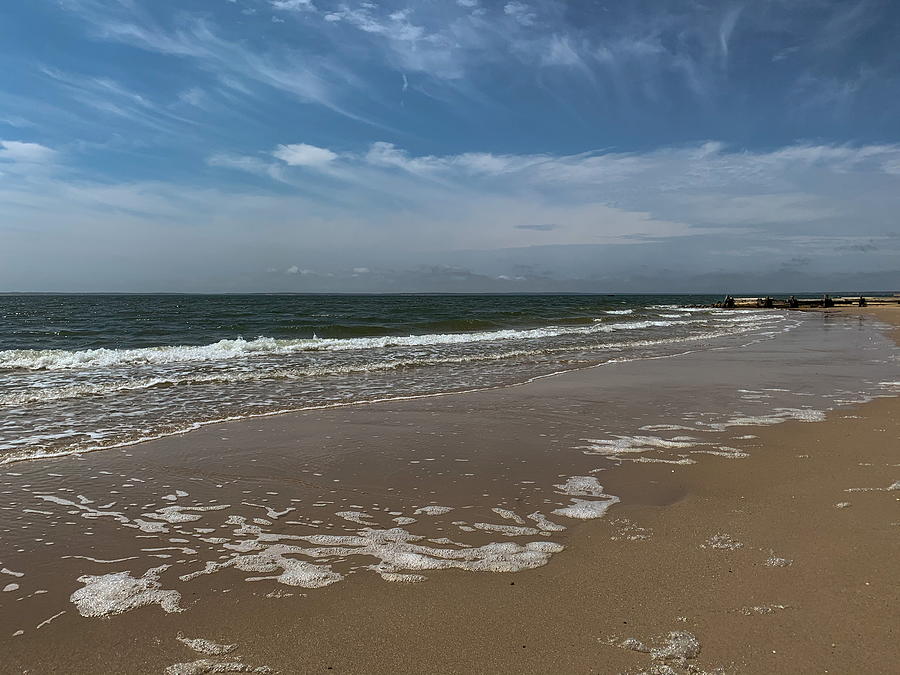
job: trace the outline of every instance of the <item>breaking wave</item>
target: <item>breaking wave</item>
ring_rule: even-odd
[[[82,350],[12,350],[0,351],[0,369],[41,370],[70,370],[142,365],[159,365],[186,362],[229,360],[264,355],[275,355],[302,352],[380,349],[395,347],[425,347],[434,345],[526,340],[603,333],[659,327],[667,327],[702,322],[701,318],[682,321],[636,321],[606,324],[599,323],[589,326],[557,326],[524,330],[504,330],[463,333],[344,338],[277,339],[268,337],[225,339],[207,345],[189,346],[183,345],[120,349],[103,348]]]

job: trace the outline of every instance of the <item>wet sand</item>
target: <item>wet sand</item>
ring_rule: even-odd
[[[663,461],[631,464],[568,451],[583,435],[599,402],[627,418],[628,402],[609,393],[625,388],[620,381],[598,395],[592,373],[577,373],[519,388],[238,422],[120,450],[4,467],[0,565],[25,576],[0,575],[0,582],[22,587],[0,595],[1,672],[162,672],[176,663],[195,663],[180,672],[216,672],[214,663],[238,662],[281,672],[404,673],[575,672],[892,673],[898,660],[900,491],[888,489],[900,478],[898,398],[886,398],[834,411],[822,422],[727,428],[727,446],[746,457],[688,455],[707,447],[643,454]],[[374,573],[355,573],[324,589],[245,580],[248,573],[229,568],[182,583],[172,569],[160,571],[161,590],[178,589],[182,612],[165,613],[158,603],[106,618],[82,617],[67,598],[82,586],[78,575],[147,570],[147,547],[161,549],[156,564],[174,564],[180,574],[223,552],[214,541],[201,550],[194,526],[226,531],[210,510],[198,521],[142,520],[169,528],[164,536],[139,528],[117,529],[115,516],[91,514],[76,505],[122,514],[130,528],[138,520],[125,506],[156,515],[168,505],[239,505],[269,524],[258,525],[272,536],[353,535],[361,525],[310,521],[309,511],[364,510],[372,523],[386,528],[436,499],[456,510],[439,516],[417,515],[416,532],[430,538],[461,538],[457,522],[518,524],[490,510],[497,505],[522,516],[539,511],[570,529],[527,538],[565,545],[546,565],[511,574],[481,573],[452,569],[428,572],[423,583],[387,583]],[[549,486],[531,484],[537,466],[550,477],[594,476],[620,500],[603,518],[581,522],[549,514],[574,500]],[[239,646],[225,656],[201,654],[175,639],[178,633]],[[465,534],[466,546],[481,546],[504,538],[478,529]],[[900,325],[896,308],[869,308],[866,314]],[[640,365],[627,368],[629,387],[645,387]],[[33,499],[52,490],[72,501],[70,506]],[[139,556],[138,562],[104,563],[64,555],[110,560]],[[35,556],[35,540],[47,547],[47,555]],[[84,548],[85,536],[97,538],[95,550]]]

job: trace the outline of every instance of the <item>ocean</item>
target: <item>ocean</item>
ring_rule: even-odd
[[[737,339],[783,331],[798,321],[782,312],[709,309],[713,296],[509,295],[10,295],[0,297],[0,462],[89,451],[187,431],[209,422],[311,408],[506,386],[554,373],[617,360],[652,358],[700,348],[710,340]]]
[[[264,664],[281,672],[358,671],[331,660],[333,647],[379,636],[378,660],[406,620],[436,633],[429,617],[450,615],[454,626],[470,627],[475,597],[514,631],[515,647],[538,653],[518,632],[523,610],[509,608],[510,599],[532,597],[538,633],[546,630],[545,607],[557,601],[563,645],[570,645],[572,615],[592,618],[580,641],[593,650],[627,623],[632,632],[634,607],[646,606],[653,627],[659,619],[657,596],[668,602],[664,625],[700,633],[693,620],[719,601],[718,624],[795,604],[795,579],[816,577],[819,545],[834,546],[839,563],[889,537],[890,513],[872,519],[875,498],[888,505],[900,483],[891,472],[889,419],[860,425],[868,400],[898,395],[897,348],[875,317],[856,313],[715,309],[701,296],[11,296],[0,298],[0,470],[0,636],[6,635],[4,658],[19,671],[133,672],[196,672]],[[677,567],[697,605],[691,616],[672,587],[670,570]],[[821,422],[835,438],[820,443],[800,427]],[[722,592],[724,580],[752,585],[746,594]],[[839,525],[824,541],[806,530]],[[784,423],[782,436],[763,430]]]

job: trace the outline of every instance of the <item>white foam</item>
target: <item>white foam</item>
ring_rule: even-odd
[[[118,614],[146,605],[157,604],[167,613],[180,612],[184,610],[179,605],[181,598],[180,592],[172,590],[162,590],[158,575],[170,566],[167,565],[147,570],[141,577],[135,578],[127,571],[97,576],[85,575],[77,579],[85,586],[75,592],[69,597],[83,617],[99,617]]]
[[[413,347],[446,344],[464,344],[497,341],[518,341],[569,335],[583,335],[657,327],[669,327],[686,321],[638,321],[586,326],[557,326],[520,330],[508,329],[482,332],[347,338],[280,339],[264,337],[248,340],[242,338],[221,340],[212,344],[197,346],[178,345],[124,349],[103,348],[73,351],[56,349],[36,350],[0,350],[0,369],[55,370],[90,369],[142,365],[155,365],[202,361],[219,361],[275,354],[287,354],[309,351],[338,351],[384,349],[390,347]]]
[[[620,501],[618,497],[606,494],[602,486],[594,476],[572,476],[565,483],[554,486],[560,494],[571,495],[597,497],[603,500],[588,500],[573,498],[571,505],[553,510],[553,514],[576,519],[593,519],[602,517],[611,506]]]
[[[635,523],[626,518],[613,519],[611,523],[616,529],[616,534],[611,536],[610,539],[616,541],[622,540],[633,541],[649,540],[653,532],[652,529],[639,526]]]
[[[99,559],[88,556],[76,555],[69,555],[65,556],[62,556],[62,559],[81,559],[100,564],[115,564],[127,561],[138,559],[138,556],[132,556],[114,559]]]
[[[653,638],[653,646],[649,646],[637,639],[632,637],[621,640],[614,638],[607,640],[608,643],[623,649],[648,654],[653,660],[665,662],[674,662],[682,666],[686,665],[686,660],[695,658],[699,655],[701,648],[699,640],[692,634],[686,631],[671,631],[667,635]],[[650,672],[662,675],[671,675],[677,672],[666,666],[653,666]],[[695,672],[692,668],[690,672]]]
[[[609,497],[603,492],[603,487],[594,476],[572,476],[563,484],[554,486],[560,494],[575,496],[586,496]]]
[[[736,416],[723,423],[709,425],[715,428],[722,429],[732,426],[766,426],[778,424],[785,421],[794,420],[805,422],[818,422],[826,420],[826,411],[807,408],[775,408],[770,414],[759,416]]]
[[[219,662],[209,659],[201,659],[193,662],[175,664],[166,668],[166,675],[205,675],[221,673],[252,673],[267,674],[276,672],[266,666],[253,667],[240,662]]]
[[[692,659],[699,655],[701,647],[700,643],[694,635],[686,631],[672,631],[668,635],[662,645],[651,649],[650,653],[652,658],[663,661],[672,660],[682,661],[686,659]]]
[[[82,512],[81,517],[88,519],[93,519],[103,517],[109,517],[121,523],[129,523],[130,519],[120,512],[101,510],[105,507],[92,508],[86,504],[79,504],[67,499],[48,494],[35,494],[40,499],[49,502],[72,507]]]
[[[521,525],[525,525],[525,522],[522,518],[512,511],[502,508],[496,507],[491,509],[495,513],[506,519],[511,520]]]
[[[640,427],[640,430],[645,431],[672,431],[681,430],[696,431],[696,428],[682,425],[664,424],[656,424],[654,425],[647,425]]]
[[[605,454],[614,455],[628,453],[639,453],[662,449],[686,449],[706,444],[697,441],[677,440],[669,440],[654,436],[617,436],[612,439],[584,439],[588,446],[578,446],[588,454]]]
[[[326,556],[349,557],[359,555],[374,557],[382,561],[372,568],[379,572],[394,572],[434,570],[454,568],[470,571],[514,572],[546,565],[551,555],[564,549],[561,545],[550,542],[529,542],[523,546],[512,542],[493,543],[478,547],[469,547],[460,549],[431,547],[417,544],[422,538],[399,528],[393,528],[386,530],[363,530],[357,535],[340,536],[332,535],[311,535],[303,538],[321,548],[306,549],[305,554],[317,558]]]
[[[725,446],[722,446],[715,450],[706,449],[702,450],[695,450],[689,451],[693,454],[705,454],[733,459],[745,458],[750,457],[749,453],[733,448]]]
[[[708,548],[724,550],[734,550],[743,547],[743,543],[733,539],[729,534],[719,533],[708,538],[704,544],[701,544],[701,548]]]
[[[518,526],[476,522],[472,526],[483,531],[497,532],[507,536],[528,536],[535,535],[539,533],[537,529],[525,526]]]
[[[895,481],[890,485],[886,487],[862,488],[851,488],[845,489],[845,492],[858,492],[881,491],[896,491],[900,490],[900,481]]]
[[[127,526],[134,527],[148,534],[163,533],[169,533],[169,528],[162,522],[151,522],[138,518],[136,518]]]
[[[633,313],[634,309],[626,309],[622,310],[609,310],[605,311],[606,314],[613,315],[628,315]]]
[[[295,546],[276,544],[263,547],[257,542],[247,542],[250,550],[262,548],[260,552],[247,555],[238,555],[224,562],[207,562],[204,570],[180,576],[181,581],[187,581],[201,575],[214,573],[222,569],[233,567],[241,571],[268,574],[281,570],[279,574],[272,576],[247,577],[246,581],[255,581],[272,580],[285,585],[307,588],[320,588],[340,581],[344,577],[327,566],[314,564],[286,556],[297,553],[306,554],[305,550]]]
[[[401,583],[419,583],[427,580],[427,576],[416,574],[406,574],[383,571],[384,570],[377,569],[377,566],[371,566],[371,568],[378,572],[382,579],[392,582]]]
[[[571,505],[551,511],[554,514],[576,519],[594,519],[603,517],[609,508],[621,500],[615,496],[611,496],[608,500],[603,501],[595,500],[591,500],[573,499]]]
[[[19,584],[15,583],[10,583],[3,587],[2,592],[11,592],[16,590],[20,588]]]
[[[201,519],[202,515],[193,512],[219,511],[230,507],[228,505],[198,506],[182,506],[174,505],[172,506],[162,507],[154,512],[143,513],[143,517],[166,522],[172,524],[197,521]]]
[[[755,614],[761,615],[774,614],[776,611],[788,609],[788,606],[779,604],[769,604],[766,605],[743,607],[739,610],[741,614],[748,616]]]
[[[527,517],[535,522],[540,530],[548,532],[561,531],[568,529],[563,525],[559,524],[549,520],[546,516],[539,512],[531,513]]]
[[[454,510],[453,507],[432,505],[419,508],[414,511],[414,515],[442,515]]]
[[[209,655],[221,655],[229,653],[237,649],[237,644],[220,644],[204,638],[188,638],[179,633],[176,637],[177,640],[196,652]]]
[[[50,624],[53,621],[61,616],[66,613],[66,610],[63,610],[39,623],[35,628],[35,630],[41,629],[43,627]]]
[[[357,511],[343,511],[335,513],[337,516],[345,520],[366,526],[372,526],[371,518],[373,517],[366,513]]]
[[[772,556],[766,560],[766,566],[773,567],[787,567],[792,565],[794,561],[781,557]]]

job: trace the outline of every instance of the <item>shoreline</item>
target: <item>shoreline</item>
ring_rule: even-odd
[[[427,393],[326,403],[254,413],[250,413],[195,422],[182,430],[167,431],[145,437],[127,440],[117,443],[73,449],[66,449],[39,454],[20,456],[12,452],[0,454],[0,467],[31,461],[39,461],[131,447],[146,443],[188,435],[209,426],[261,419],[310,412],[359,407],[384,403],[400,402],[459,395],[474,394],[526,386],[540,380],[615,364],[638,360],[674,358],[693,353],[697,349],[686,349],[682,351],[653,356],[614,357],[604,361],[584,362],[577,366],[530,376],[522,380],[464,389],[431,392]],[[642,346],[687,345],[717,338],[742,338],[746,335],[721,333],[714,335],[709,334],[675,339],[662,339],[646,342]]]
[[[709,457],[695,463],[632,464],[598,476],[608,492],[623,499],[602,518],[584,523],[567,521],[568,532],[553,535],[566,545],[547,565],[507,575],[444,569],[418,584],[385,583],[374,574],[355,574],[321,591],[267,584],[241,584],[236,569],[198,578],[180,588],[187,611],[168,614],[153,605],[101,620],[79,617],[72,607],[51,623],[11,639],[3,635],[14,673],[60,663],[58,654],[37,654],[47,639],[70,651],[69,672],[119,672],[140,662],[142,671],[161,672],[174,663],[207,659],[174,640],[175,633],[238,644],[242,662],[283,672],[420,672],[423,662],[435,665],[429,672],[635,672],[665,665],[679,672],[891,672],[896,659],[896,527],[885,514],[898,492],[888,489],[896,479],[897,397],[834,410],[823,422],[734,427],[731,436],[754,436],[732,444],[750,456],[738,459]],[[61,467],[90,469],[74,485],[121,471],[130,486],[155,475],[173,490],[193,484],[191,498],[213,488],[184,473],[188,466],[208,466],[223,491],[235,495],[257,483],[263,495],[279,489],[269,478],[297,465],[287,448],[303,415],[275,422],[283,437],[267,454],[250,459],[237,448],[222,455],[235,424],[188,433],[195,456],[190,464],[149,450],[182,446],[153,441],[117,451],[41,461],[43,470],[24,472],[30,482]],[[372,428],[385,439],[413,448],[424,429],[449,452],[471,434],[465,425],[475,406],[506,431],[509,445],[484,458],[468,457],[472,472],[501,467],[508,481],[525,476],[515,462],[520,456],[552,468],[557,460],[533,436],[551,433],[548,418],[529,423],[508,405],[510,398],[462,394],[439,415],[428,402],[399,407]],[[375,444],[348,451],[353,460],[340,464],[323,446],[315,460],[334,470],[333,502],[366,494],[388,509],[429,502],[429,492],[444,487],[459,497],[457,514],[472,522],[489,510],[467,506],[481,491],[492,491],[489,479],[450,485],[437,470],[414,480],[398,467],[389,485],[366,477],[390,455],[371,456],[379,437],[365,429],[356,435]],[[630,637],[651,648],[651,638],[675,632],[682,638],[666,659],[617,646]],[[342,425],[358,426],[365,416],[342,409],[321,416],[323,439]],[[549,377],[521,407],[522,412],[573,383]],[[569,498],[539,494],[522,485],[522,502],[565,504]],[[322,480],[297,476],[291,489],[323,492]],[[47,607],[26,612],[44,620],[53,615],[47,594],[31,599]],[[122,542],[112,538],[95,557],[112,560]],[[498,540],[496,533],[473,532],[471,546]],[[117,572],[124,564],[97,563],[90,574]],[[0,617],[9,620],[9,604],[0,593]],[[56,583],[70,592],[80,585],[61,577]],[[96,653],[97,645],[116,645],[116,653]],[[874,313],[898,326],[897,314]],[[701,644],[697,655],[683,632]],[[518,419],[522,429],[510,429],[506,420]],[[243,426],[249,441],[253,418]],[[567,415],[584,415],[576,406]],[[570,441],[560,434],[558,447]]]

